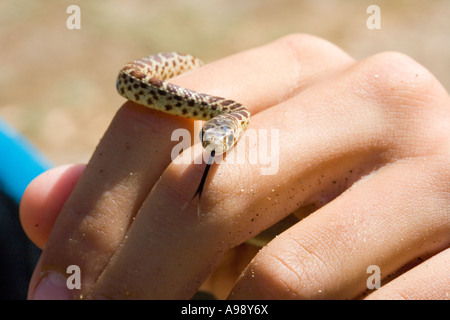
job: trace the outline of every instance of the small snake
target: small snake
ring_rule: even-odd
[[[250,113],[244,106],[232,100],[193,91],[164,81],[202,65],[199,59],[190,55],[173,52],[171,53],[161,53],[139,59],[125,65],[119,73],[116,85],[119,94],[127,99],[149,108],[165,112],[170,114],[198,120],[207,120],[202,128],[201,137],[203,147],[210,153],[214,151],[213,155],[219,155],[232,148],[242,135],[249,123]]]

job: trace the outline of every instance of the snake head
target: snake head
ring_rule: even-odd
[[[215,155],[219,155],[226,152],[227,150],[231,149],[237,140],[236,131],[236,124],[230,119],[224,116],[219,116],[210,120],[205,123],[200,134],[200,138],[202,141],[202,145],[210,154],[214,149]]]

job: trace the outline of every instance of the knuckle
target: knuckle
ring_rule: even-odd
[[[334,44],[322,38],[313,35],[300,33],[294,33],[285,36],[277,40],[280,45],[293,53],[293,54],[298,61],[305,56],[314,57],[314,61],[318,60],[327,59],[328,62],[333,61],[333,64],[342,64],[350,62],[354,62],[352,58],[340,48]]]
[[[421,186],[426,187],[427,192],[432,190],[433,194],[438,195],[440,199],[443,199],[442,212],[448,215],[450,212],[450,205],[449,207],[450,199],[450,150],[448,147],[447,149],[438,154],[436,154],[431,157],[425,157],[418,162],[418,165],[429,168],[426,173]],[[450,223],[442,226],[442,227],[446,228],[447,238],[450,242]]]
[[[321,43],[328,42],[325,40],[320,38],[313,35],[300,33],[293,33],[282,37],[278,40],[282,44],[287,46],[291,46],[296,49],[303,49],[306,47],[304,46],[309,46],[316,43]]]
[[[384,52],[373,56],[363,61],[363,70],[369,83],[374,91],[380,98],[384,99],[388,98],[388,101],[406,104],[412,107],[423,104],[443,93],[438,90],[438,82],[432,74],[424,67],[407,55],[397,52]]]
[[[424,145],[423,151],[431,153],[449,144],[448,129],[450,125],[450,99],[448,94],[437,79],[427,69],[405,54],[394,52],[384,52],[373,56],[361,62],[360,66],[368,95],[382,108],[382,112],[395,120],[397,132],[407,132],[407,136],[417,145]]]
[[[329,271],[330,265],[326,263],[327,257],[323,257],[319,252],[318,248],[300,243],[293,239],[289,245],[284,244],[282,248],[276,246],[274,247],[270,245],[263,249],[264,253],[260,257],[256,265],[251,267],[253,270],[262,269],[264,274],[269,274],[270,284],[265,284],[272,288],[271,292],[282,298],[294,298],[299,299],[318,298],[317,294],[321,293],[316,289],[325,287],[329,279],[325,276]]]

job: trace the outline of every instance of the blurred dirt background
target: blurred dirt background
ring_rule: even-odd
[[[0,0],[0,116],[22,133],[55,164],[87,161],[116,111],[124,101],[115,91],[115,78],[122,65],[130,60],[161,51],[178,51],[192,53],[207,62],[237,52],[263,44],[287,34],[297,32],[317,35],[335,43],[356,58],[361,59],[381,51],[394,50],[408,54],[425,66],[443,83],[446,89],[450,90],[450,0],[444,0],[226,0],[153,0],[111,1],[21,0]],[[381,30],[369,30],[366,26],[367,6],[377,4],[381,9]],[[71,3],[81,7],[81,30],[68,30],[65,23],[69,15],[66,10]]]

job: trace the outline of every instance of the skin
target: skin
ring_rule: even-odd
[[[189,202],[197,187],[205,165],[171,163],[170,152],[178,142],[170,139],[172,131],[181,127],[193,131],[192,121],[168,115],[127,102],[119,110],[88,164],[59,167],[43,174],[30,184],[21,202],[21,221],[29,237],[44,250],[30,284],[29,298],[145,299],[188,299],[203,285],[220,298],[245,299],[448,299],[450,288],[450,136],[450,96],[429,71],[407,56],[395,52],[380,53],[358,62],[329,42],[309,35],[289,35],[264,46],[236,54],[170,80],[175,84],[199,91],[229,98],[244,104],[253,113],[249,129],[279,129],[280,146],[278,174],[260,175],[260,164],[233,164],[224,159],[222,164],[212,166],[202,196],[199,215],[197,201]],[[260,251],[242,243],[299,208],[310,214],[277,237]],[[66,267],[77,264],[83,273],[80,290],[48,289],[46,278],[67,278]],[[367,290],[367,267],[377,265],[381,271],[381,289]],[[242,141],[234,148],[237,153],[249,152]],[[48,290],[43,293],[35,288],[44,283]]]

